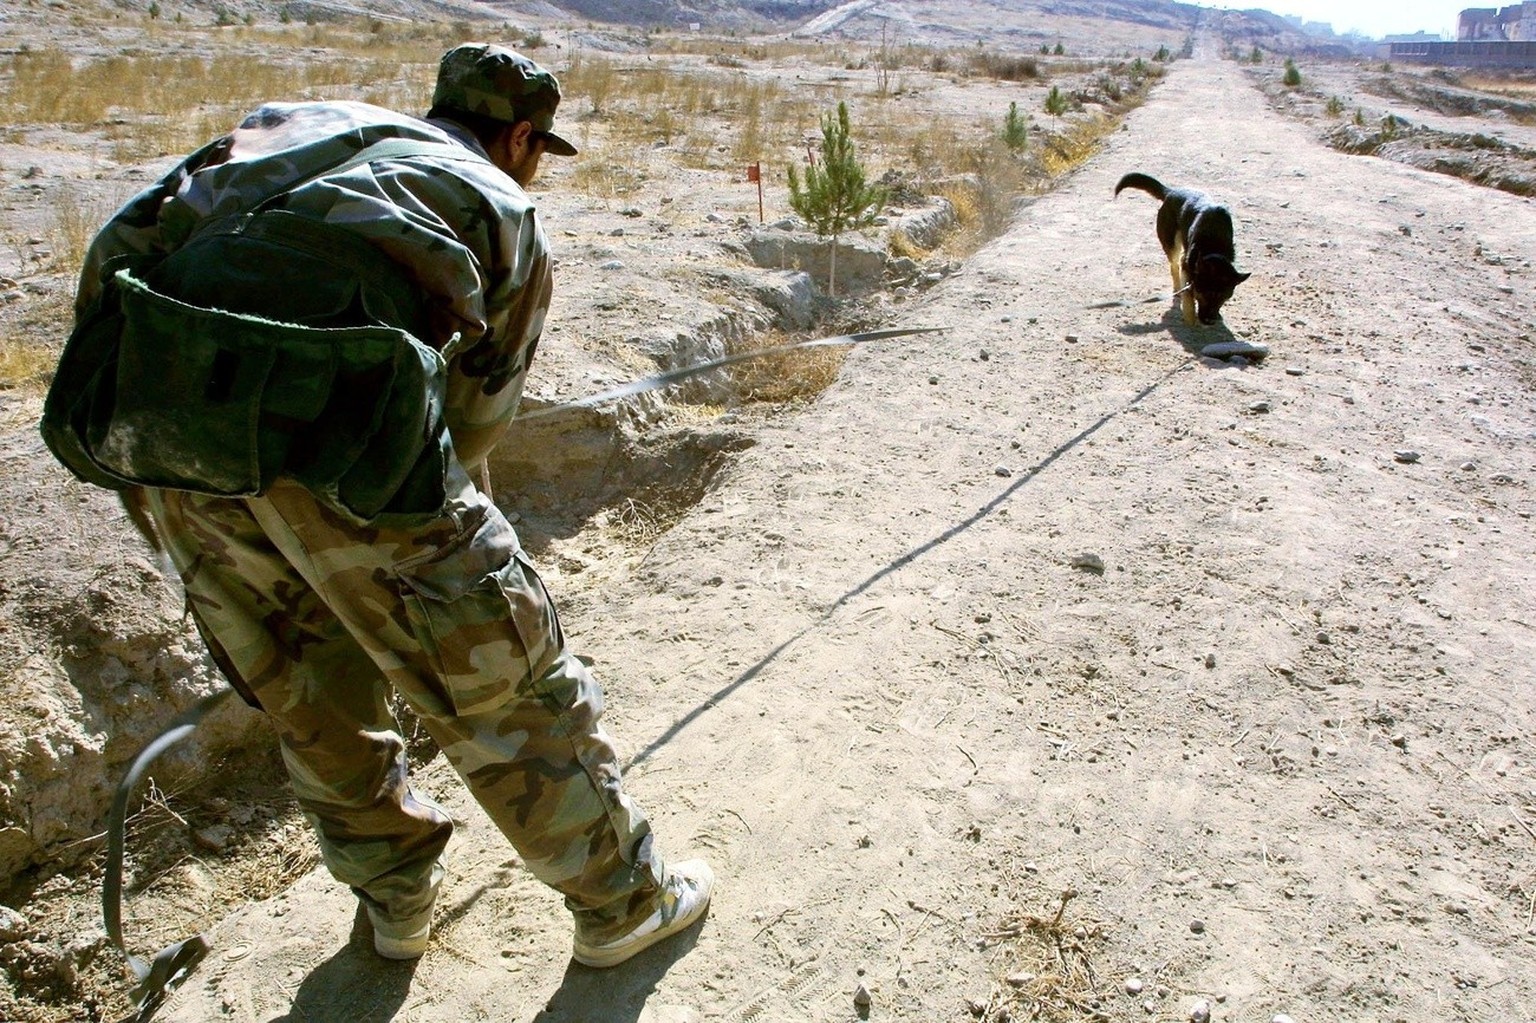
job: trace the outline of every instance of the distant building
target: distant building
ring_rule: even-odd
[[[1502,8],[1465,9],[1459,14],[1457,34],[1457,41],[1536,41],[1536,2],[1527,1]]]

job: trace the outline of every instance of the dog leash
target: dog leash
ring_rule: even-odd
[[[949,329],[942,327],[898,328],[843,334],[733,354],[633,381],[588,397],[539,408],[516,416],[513,421],[529,420],[580,409],[589,408],[608,402],[660,389],[678,381],[728,365],[807,348],[827,346],[852,345],[894,338],[944,332]]]

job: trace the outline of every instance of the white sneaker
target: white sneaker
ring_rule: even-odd
[[[422,956],[427,946],[431,930],[430,915],[425,923],[415,926],[414,922],[396,923],[380,916],[370,907],[368,914],[374,933],[374,947],[379,956],[393,960],[412,960]]]
[[[606,943],[591,944],[584,941],[577,935],[572,958],[585,966],[603,968],[618,965],[647,948],[687,928],[704,915],[709,905],[714,879],[713,872],[703,859],[683,861],[669,868],[658,909],[629,933]]]

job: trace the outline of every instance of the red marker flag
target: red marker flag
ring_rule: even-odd
[[[761,178],[760,171],[760,163],[754,163],[747,166],[746,172],[747,176],[747,182],[760,182]]]

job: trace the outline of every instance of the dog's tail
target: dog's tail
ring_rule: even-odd
[[[1125,188],[1134,188],[1145,191],[1160,201],[1166,197],[1168,191],[1165,186],[1155,179],[1145,174],[1137,172],[1132,172],[1123,176],[1116,186],[1114,192],[1116,196]]]

